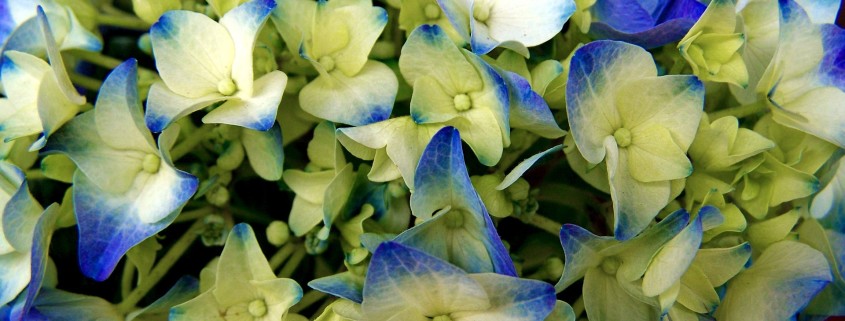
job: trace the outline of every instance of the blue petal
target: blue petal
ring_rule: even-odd
[[[48,261],[48,251],[57,219],[61,213],[58,204],[54,203],[46,209],[38,220],[33,236],[33,246],[31,250],[31,279],[26,291],[26,299],[24,305],[23,311],[29,311],[33,304],[37,295],[40,290],[46,270]]]
[[[618,1],[605,1],[609,3],[615,2],[612,6],[606,5],[598,7],[599,12],[608,18],[603,19],[599,18],[591,25],[590,34],[599,38],[625,41],[648,49],[658,47],[681,39],[695,23],[707,7],[695,0],[684,0],[670,1],[661,11],[658,7],[649,17],[644,16],[645,9],[641,7],[637,10],[636,5],[623,3],[635,1],[616,0]],[[651,18],[652,25],[648,26],[649,18]],[[620,16],[620,12],[625,12],[624,16]],[[619,8],[626,8],[631,11],[624,10]],[[604,2],[599,0],[598,4]]]
[[[456,313],[458,317],[465,316],[469,319],[488,317],[488,320],[542,320],[551,313],[555,306],[556,302],[555,290],[551,285],[543,281],[523,279],[489,273],[469,275],[483,286],[490,297],[492,309],[479,313]]]
[[[385,242],[380,245],[373,255],[369,266],[363,291],[362,309],[369,319],[386,320],[403,311],[414,311],[422,315],[434,315],[456,311],[477,310],[487,309],[490,305],[484,289],[461,269],[418,250],[393,242]]]
[[[823,25],[821,29],[823,49],[823,57],[818,69],[822,84],[834,86],[845,92],[845,30],[835,25]]]
[[[131,321],[136,319],[140,316],[147,314],[153,314],[166,315],[171,307],[178,305],[196,297],[199,293],[199,280],[191,276],[183,276],[177,281],[175,285],[162,296],[152,303],[144,308],[133,312],[126,316],[126,320]]]
[[[502,74],[508,85],[510,99],[509,116],[511,127],[524,129],[530,131],[543,137],[552,139],[561,137],[566,133],[557,124],[553,115],[546,101],[537,93],[531,88],[531,84],[521,76],[513,72],[505,71]]]
[[[562,277],[555,286],[557,291],[562,291],[576,281],[584,277],[587,270],[601,263],[602,257],[597,253],[605,248],[618,243],[613,237],[599,237],[579,226],[571,224],[564,224],[561,229],[559,234],[561,245],[564,251],[565,259],[565,266]]]
[[[436,211],[449,206],[456,208],[466,208],[476,213],[480,212],[481,205],[476,201],[478,197],[470,181],[465,163],[459,131],[452,127],[444,127],[435,134],[426,147],[421,157],[416,170],[414,183],[415,191],[411,196],[411,207],[413,215],[423,218],[429,218]]]
[[[178,215],[180,208],[197,189],[197,179],[187,173],[179,172],[180,182],[170,187],[170,193],[174,196],[165,204],[155,204],[161,209],[173,208],[172,212],[160,220],[152,223],[144,223],[138,212],[153,204],[136,204],[134,199],[128,198],[123,195],[113,195],[100,189],[81,172],[74,174],[74,208],[77,218],[79,233],[79,262],[83,274],[96,280],[101,281],[109,277],[118,262],[129,249],[168,226]]]
[[[353,275],[350,271],[341,273],[313,280],[308,283],[308,286],[316,290],[343,298],[344,298],[360,304],[363,300],[363,278],[359,276]]]

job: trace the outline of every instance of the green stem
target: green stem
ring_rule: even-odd
[[[153,268],[143,282],[138,285],[127,297],[116,306],[119,311],[124,314],[134,309],[136,305],[159,281],[193,243],[199,235],[199,232],[204,226],[201,220],[197,220],[172,246]]]
[[[208,215],[215,212],[215,208],[211,206],[207,206],[201,208],[183,212],[179,214],[179,215],[174,221],[174,223],[178,223],[195,220],[203,218]]]
[[[94,91],[99,91],[102,85],[102,81],[98,79],[93,78],[78,74],[72,71],[69,75],[71,82],[75,85],[77,85],[86,89]]]
[[[97,24],[122,28],[127,29],[145,31],[149,30],[151,25],[144,21],[136,17],[128,15],[118,15],[100,14],[96,16]]]
[[[132,285],[132,281],[134,276],[135,266],[128,260],[125,261],[121,280],[121,298],[127,298],[130,293]]]
[[[297,313],[324,299],[327,296],[326,293],[314,290],[310,290],[309,292],[305,293],[300,301],[295,305],[288,310],[292,313]]]
[[[171,157],[173,161],[175,161],[186,155],[190,152],[205,139],[207,135],[213,128],[213,126],[208,124],[204,124],[175,146],[171,150]]]
[[[556,236],[559,235],[562,224],[548,218],[539,214],[535,214],[528,217],[527,223]]]
[[[270,258],[269,263],[271,269],[275,271],[294,251],[296,249],[296,245],[292,242],[288,242],[288,243],[284,245]]]
[[[572,306],[576,319],[583,313],[585,309],[583,296],[580,296]]]
[[[742,118],[760,113],[766,111],[768,105],[763,101],[757,101],[753,103],[735,107],[724,109],[709,113],[709,117],[711,121],[724,117],[729,116],[733,116],[737,118]]]
[[[96,52],[81,50],[72,50],[68,52],[73,56],[77,58],[106,69],[114,69],[125,61]],[[156,72],[142,67],[138,67],[138,71],[142,79],[154,79],[157,74]]]
[[[47,178],[44,174],[40,169],[30,169],[25,172],[25,175],[28,180],[41,179],[45,179]]]
[[[289,261],[287,261],[278,275],[279,278],[290,278],[298,267],[300,262],[304,259],[305,255],[307,254],[304,247],[298,247]]]

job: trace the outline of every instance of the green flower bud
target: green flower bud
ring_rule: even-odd
[[[228,230],[226,227],[225,219],[221,216],[216,214],[212,214],[207,216],[203,219],[204,227],[200,235],[200,239],[205,246],[221,246],[225,244],[226,239],[228,236]]]
[[[226,205],[229,201],[230,195],[226,187],[218,185],[218,186],[213,187],[205,194],[206,198],[209,203],[215,206],[221,207]]]
[[[512,201],[520,201],[525,200],[529,197],[530,187],[529,183],[523,178],[519,178],[519,179],[504,190],[506,191]]]
[[[266,231],[268,242],[277,247],[284,245],[289,240],[290,236],[290,231],[288,225],[283,221],[278,221],[278,220],[270,223],[267,228]]]
[[[150,24],[157,22],[160,16],[167,11],[182,9],[179,0],[132,0],[133,8],[136,15],[144,21]]]
[[[152,55],[152,50],[151,39],[149,33],[144,33],[146,34],[141,35],[137,41],[137,45],[140,50],[148,55]]]

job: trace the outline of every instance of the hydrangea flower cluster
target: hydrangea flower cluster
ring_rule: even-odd
[[[839,0],[321,0],[0,0],[0,320],[159,320],[410,321],[823,320],[845,314],[845,19]]]

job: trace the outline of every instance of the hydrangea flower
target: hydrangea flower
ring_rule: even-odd
[[[168,152],[174,144],[179,131],[177,125],[158,136],[158,149],[150,132],[144,125],[137,90],[137,62],[130,59],[114,69],[105,81],[100,91],[94,110],[79,115],[57,132],[45,148],[45,153],[65,153],[80,167],[73,178],[73,201],[79,229],[79,261],[84,274],[98,280],[107,278],[125,252],[143,240],[168,226],[176,217],[185,203],[197,190],[198,180],[193,176],[175,168]]]
[[[655,48],[681,39],[699,18],[705,10],[706,6],[695,0],[659,0],[655,1],[643,0],[601,0],[595,2],[589,8],[591,23],[589,30],[590,34],[600,39],[620,40],[647,48]],[[590,5],[589,1],[584,3]]]
[[[38,38],[46,49],[50,64],[30,54],[17,51],[5,51],[0,71],[3,87],[8,98],[0,99],[0,133],[6,142],[25,136],[41,134],[39,138],[30,146],[30,150],[37,150],[43,147],[48,137],[78,112],[81,105],[85,104],[86,98],[78,93],[71,83],[45,11],[39,7],[37,17],[31,20],[39,29],[31,30],[37,34],[33,38]]]
[[[353,164],[346,162],[340,147],[335,138],[335,126],[328,122],[322,122],[315,130],[314,139],[309,143],[308,153],[316,170],[306,171],[293,169],[285,171],[282,178],[289,187],[296,193],[290,213],[288,223],[292,232],[297,236],[305,235],[321,222],[326,224],[322,239],[328,238],[328,229],[331,225],[331,221],[340,214],[352,193],[355,182],[355,173]]]
[[[802,7],[793,1],[780,1],[780,36],[778,46],[773,58],[757,87],[757,92],[765,96],[776,122],[814,135],[841,147],[845,146],[845,128],[843,124],[841,102],[845,97],[845,73],[841,66],[841,57],[845,49],[845,31],[836,25],[813,23]]]
[[[743,88],[748,86],[748,72],[739,49],[744,45],[745,39],[744,34],[735,32],[737,19],[736,12],[735,0],[717,0],[710,3],[705,11],[683,39],[678,44],[681,54],[691,66],[694,74],[704,81],[708,81],[729,83]]]
[[[571,0],[551,0],[533,1],[529,3],[513,0],[437,0],[439,4],[454,27],[458,32],[471,46],[473,52],[480,55],[488,53],[495,48],[500,46],[514,50],[524,56],[529,57],[528,47],[536,46],[550,39],[561,30],[564,24],[575,11],[575,2]]]
[[[253,48],[257,34],[276,5],[274,0],[252,0],[228,12],[217,22],[202,14],[180,10],[166,12],[151,28],[150,35],[157,68],[163,81],[152,84],[149,93],[145,118],[147,126],[154,132],[160,132],[173,122],[189,114],[218,102],[225,102],[203,117],[203,122],[229,124],[262,131],[269,130],[273,125],[288,77],[282,71],[273,71],[254,80],[253,65]]]
[[[395,238],[396,242],[423,250],[428,253],[454,264],[471,273],[493,272],[515,276],[515,269],[483,203],[473,187],[466,169],[458,129],[446,127],[436,133],[426,148],[417,167],[415,178],[415,190],[411,196],[411,210],[413,215],[423,221]]]
[[[36,11],[36,7],[42,7],[53,33],[58,50],[80,49],[90,51],[101,51],[102,43],[98,37],[84,27],[70,8],[60,4],[53,0],[6,0],[0,10],[0,52],[11,50],[24,52],[35,55],[43,55],[49,44],[45,44],[39,35],[41,27]]]
[[[274,24],[292,52],[311,62],[320,75],[302,89],[299,96],[303,110],[326,120],[357,126],[385,120],[390,116],[398,87],[398,81],[392,70],[383,63],[368,59],[368,54],[387,23],[387,12],[382,8],[373,6],[371,0],[331,1],[292,0],[279,2],[279,7],[273,14]]]
[[[692,174],[692,165],[685,154],[693,140],[702,114],[704,87],[695,76],[657,76],[657,70],[651,56],[640,47],[616,41],[596,41],[578,49],[573,57],[567,87],[567,112],[572,136],[579,152],[589,164],[606,163],[610,193],[613,200],[615,236],[621,240],[630,239],[645,228],[672,197],[671,181],[684,178]]]
[[[481,163],[490,166],[495,165],[501,157],[502,149],[510,144],[509,101],[508,90],[503,78],[490,66],[476,55],[456,47],[448,38],[441,28],[435,25],[422,25],[413,32],[403,47],[399,62],[400,69],[405,79],[414,89],[410,104],[410,115],[416,124],[442,124],[455,127],[463,133],[462,137],[473,150]]]
[[[261,250],[252,228],[248,225],[243,223],[235,226],[229,235],[216,267],[214,286],[192,300],[171,308],[169,319],[174,321],[187,320],[266,320],[283,320],[287,314],[287,310],[302,298],[302,289],[296,282],[290,279],[276,277]]]
[[[562,277],[555,287],[559,292],[567,288],[579,279],[584,278],[583,288],[585,309],[590,320],[615,320],[630,319],[643,320],[658,319],[661,314],[661,308],[658,296],[680,279],[691,263],[700,244],[702,228],[702,215],[691,221],[688,212],[679,209],[631,240],[620,241],[610,237],[599,237],[576,225],[566,224],[561,228],[560,237],[566,259],[566,263]]]
[[[468,273],[455,266],[441,260],[422,251],[393,242],[387,242],[380,245],[374,253],[368,270],[361,310],[365,320],[427,320],[431,318],[438,320],[540,320],[545,318],[555,306],[555,298],[553,288],[548,284],[541,281],[521,279],[515,277],[491,273]]]

